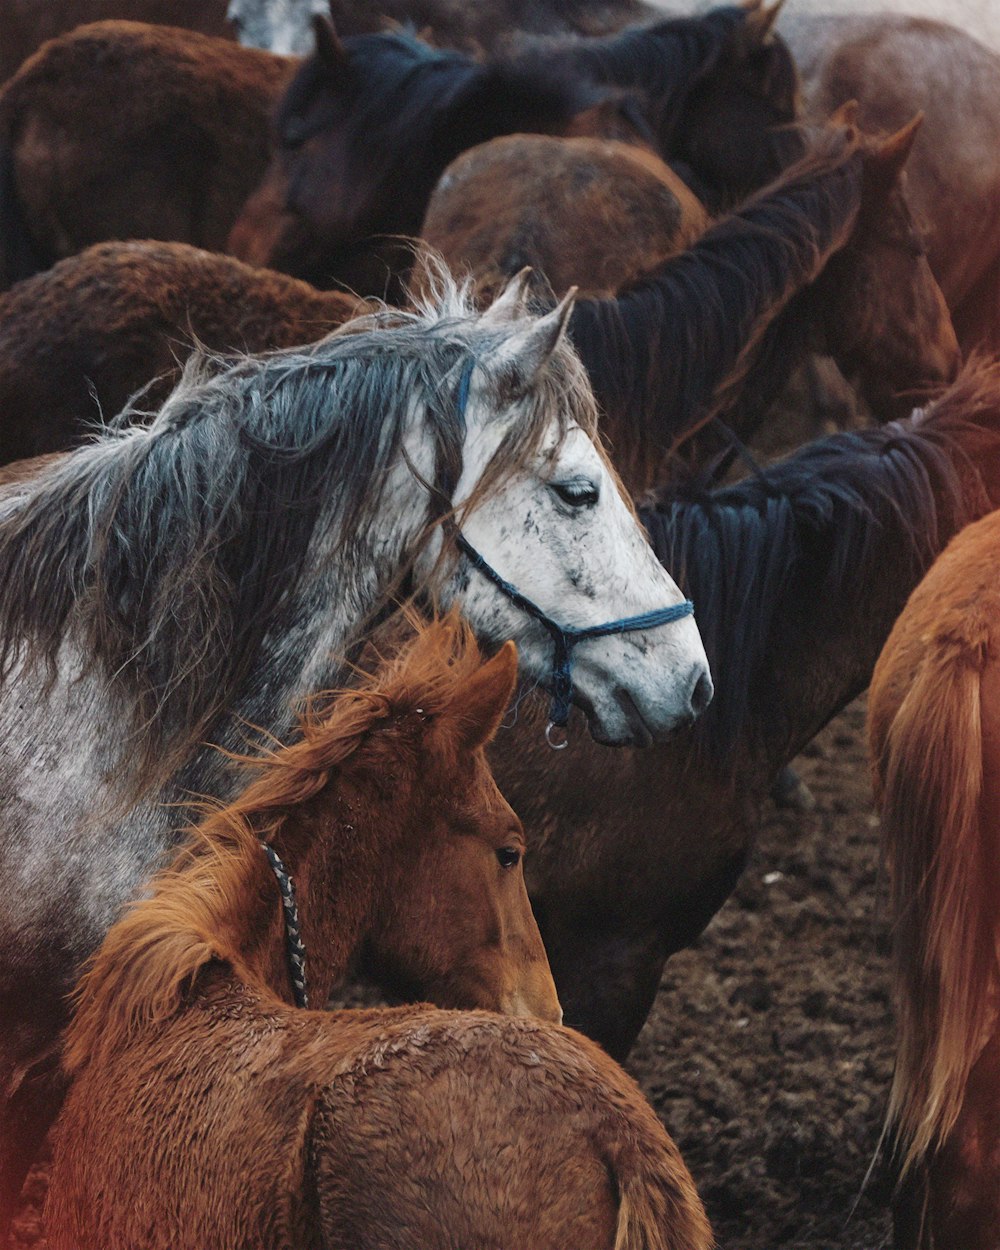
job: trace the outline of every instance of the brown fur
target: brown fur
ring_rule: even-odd
[[[227,0],[0,0],[0,29],[4,34],[0,48],[0,83],[14,73],[23,61],[44,42],[69,31],[80,25],[105,20],[128,20],[179,27],[218,37],[231,37],[231,29],[226,19]]]
[[[925,1164],[934,1197],[928,1218],[932,1226],[946,1227],[963,1168],[955,1166],[966,1146],[975,1156],[979,1118],[996,1117],[1000,1104],[993,1082],[970,1083],[971,1074],[998,1022],[1000,911],[995,897],[1000,861],[1000,513],[994,513],[959,533],[916,589],[893,630],[874,673],[869,711],[873,771],[893,885],[897,1011],[897,1058],[888,1116],[901,1142],[903,1169]],[[994,1195],[1000,1182],[1000,1160],[983,1188],[983,1215],[991,1232],[973,1239],[945,1237],[937,1245],[996,1245],[1000,1232]],[[952,1181],[942,1187],[937,1170],[944,1167]],[[968,1161],[979,1186],[984,1170]],[[952,1157],[946,1162],[935,1153],[944,1145]]]
[[[576,284],[583,296],[610,296],[670,255],[689,246],[709,225],[705,209],[682,181],[649,147],[602,138],[517,135],[502,137],[463,153],[446,169],[430,201],[421,232],[423,238],[442,253],[456,271],[469,268],[482,291],[495,294],[521,268],[529,264],[558,296]]]
[[[39,269],[94,242],[113,238],[158,237],[220,250],[243,203],[264,172],[269,157],[271,108],[297,63],[293,60],[189,31],[131,22],[98,22],[51,41],[26,62],[0,93],[0,145],[9,155],[14,198]],[[0,264],[0,285],[24,276],[11,258],[14,241],[7,238]]]
[[[926,117],[909,166],[909,192],[912,206],[925,228],[930,263],[947,300],[962,347],[966,352],[978,344],[1000,351],[1000,168],[996,138],[1000,124],[1000,57],[973,38],[973,29],[894,13],[819,15],[797,14],[791,5],[781,29],[795,53],[803,80],[803,96],[808,114],[819,120],[850,98],[860,101],[859,120],[867,127],[892,131],[920,109]]]
[[[495,730],[513,689],[517,661],[511,644],[484,666],[468,632],[447,624],[431,626],[386,676],[339,698],[330,715],[307,720],[302,742],[264,759],[263,774],[237,803],[206,818],[193,845],[110,932],[81,982],[65,1055],[75,1079],[57,1135],[48,1209],[49,1246],[214,1250],[233,1247],[387,1247],[602,1246],[617,1250],[705,1250],[712,1242],[703,1210],[679,1154],[633,1083],[591,1043],[553,1025],[426,1008],[332,1014],[290,1008],[276,891],[256,838],[272,841],[294,874],[317,1002],[363,941],[411,968],[412,985],[458,1003],[504,999],[481,974],[496,944],[521,968],[522,1011],[552,1014],[556,1001],[538,938],[527,953],[512,940],[519,910],[530,918],[522,878],[494,861],[493,848],[519,844],[520,830],[486,770],[481,746]],[[457,936],[491,906],[468,890],[470,842],[484,842],[494,894],[514,889],[518,907],[495,908],[493,940],[463,949]]]
[[[166,398],[194,341],[217,353],[231,350],[255,352],[313,341],[364,309],[358,300],[339,293],[321,293],[301,281],[179,243],[130,242],[98,244],[0,295],[0,463],[68,447],[86,433],[88,425],[117,414],[134,392],[156,379],[142,403],[152,409]]]

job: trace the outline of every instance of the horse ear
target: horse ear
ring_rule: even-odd
[[[889,137],[876,143],[872,156],[881,173],[893,181],[897,179],[906,163],[924,118],[923,112],[918,112],[906,125]]]
[[[329,71],[336,71],[347,65],[347,54],[330,17],[320,14],[314,14],[312,18],[312,28],[315,40],[317,57]]]
[[[492,373],[507,373],[514,393],[518,398],[531,388],[536,378],[556,349],[564,334],[573,309],[578,288],[574,286],[551,312],[527,324],[524,329],[512,335],[486,365]]]
[[[532,270],[530,266],[524,266],[509,282],[494,302],[482,315],[483,322],[490,324],[505,324],[519,319],[525,315],[527,296],[532,277]]]
[[[484,664],[458,691],[452,703],[451,713],[458,727],[460,745],[467,750],[473,750],[491,741],[499,728],[514,692],[517,678],[517,650],[513,641],[507,641],[493,658]]]
[[[829,117],[828,124],[834,127],[855,127],[858,121],[859,103],[857,99],[851,99],[839,106]]]
[[[744,28],[746,35],[752,44],[759,47],[766,43],[773,30],[784,4],[786,0],[777,0],[769,9],[762,0],[746,5],[747,13]]]

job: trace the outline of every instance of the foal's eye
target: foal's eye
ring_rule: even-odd
[[[507,869],[515,867],[520,861],[521,853],[517,848],[509,847],[497,849],[496,854],[499,863],[502,868]]]
[[[563,482],[554,482],[550,484],[553,491],[565,504],[575,508],[590,507],[596,504],[599,498],[598,486],[587,478],[576,478]]]

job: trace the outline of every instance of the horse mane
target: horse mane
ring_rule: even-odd
[[[736,212],[716,222],[693,246],[665,261],[615,297],[577,301],[570,323],[571,338],[585,364],[601,407],[613,423],[609,430],[620,461],[636,459],[647,464],[724,409],[730,407],[753,366],[764,333],[798,290],[816,278],[830,252],[846,243],[855,220],[861,197],[862,160],[856,131],[832,129],[820,132],[810,154]]]
[[[146,763],[161,778],[199,742],[237,693],[267,632],[282,625],[304,572],[313,534],[321,517],[337,516],[343,548],[376,516],[381,485],[400,456],[410,405],[415,396],[427,407],[426,426],[434,451],[435,478],[428,486],[431,526],[450,506],[450,488],[460,475],[465,422],[456,402],[462,365],[499,346],[518,326],[489,324],[470,314],[468,294],[442,274],[416,311],[385,310],[348,322],[315,345],[227,361],[201,356],[190,361],[179,384],[149,424],[132,424],[144,415],[133,407],[95,441],[51,464],[31,480],[11,485],[0,499],[0,678],[21,664],[46,666],[52,682],[61,646],[70,634],[84,671],[99,671],[136,706],[148,748]],[[564,420],[566,392],[588,397],[579,365],[568,348],[555,353],[479,484],[480,498],[533,455],[554,411]],[[589,399],[575,415],[586,427],[592,419]]]
[[[525,62],[550,72],[557,68],[584,75],[594,82],[641,90],[657,108],[655,128],[661,140],[673,128],[689,92],[717,63],[721,55],[745,23],[749,11],[741,6],[722,6],[704,15],[671,17],[647,26],[639,26],[601,37],[568,37],[521,54]]]
[[[986,411],[995,412],[1000,388],[1000,363],[974,362],[938,401],[902,422],[828,437],[736,484],[687,496],[666,493],[640,512],[657,555],[696,604],[699,626],[712,671],[719,675],[715,697],[692,731],[697,749],[716,761],[727,761],[744,735],[781,720],[768,667],[778,626],[791,610],[849,616],[859,610],[853,588],[884,565],[886,536],[892,536],[894,567],[908,564],[909,585],[915,582],[940,550],[942,538],[992,506],[980,468],[980,453],[996,461],[998,430],[975,424]]]
[[[227,962],[248,985],[259,981],[240,954],[260,914],[272,915],[278,900],[260,842],[278,843],[284,853],[295,830],[285,830],[298,808],[349,774],[361,748],[372,737],[406,717],[418,726],[433,724],[436,744],[446,742],[445,728],[457,695],[484,662],[470,627],[454,611],[425,623],[409,612],[406,621],[415,635],[354,687],[317,695],[301,718],[298,741],[269,748],[255,756],[232,756],[252,780],[239,796],[225,805],[203,803],[203,817],[173,861],[150,881],[145,897],[133,903],[109,931],[100,949],[89,959],[75,992],[75,1014],[68,1031],[64,1062],[73,1073],[97,1055],[122,1047],[140,1030],[174,1013],[208,963]]]

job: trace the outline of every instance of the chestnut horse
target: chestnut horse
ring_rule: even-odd
[[[226,1250],[238,1244],[268,1250],[308,1244],[336,1248],[524,1246],[542,1250],[625,1247],[707,1250],[713,1239],[692,1181],[673,1143],[633,1083],[591,1043],[550,1023],[561,1015],[523,883],[521,828],[486,767],[483,745],[495,732],[515,687],[516,657],[511,643],[484,666],[469,632],[431,624],[390,671],[339,697],[328,715],[306,724],[303,741],[265,756],[257,783],[202,823],[193,844],[110,931],[77,990],[65,1059],[74,1082],[58,1130],[47,1207],[48,1244],[54,1250],[141,1246],[146,1250]],[[261,841],[275,852],[294,879],[311,997],[320,1006],[364,945],[407,989],[448,1004],[499,1006],[541,1019],[527,1023],[493,1015],[417,1008],[329,1013],[292,1007],[285,918]]]
[[[274,104],[298,62],[195,32],[116,20],[82,27],[43,46],[0,91],[0,289],[94,242],[115,238],[156,237],[221,250],[243,203],[263,175],[270,153],[270,117]]]
[[[960,342],[966,351],[979,343],[1000,351],[1000,147],[1000,42],[991,50],[977,41],[974,20],[967,20],[964,29],[902,14],[834,15],[837,5],[831,0],[827,15],[800,14],[796,5],[783,19],[782,30],[794,52],[802,75],[805,107],[817,119],[850,98],[860,101],[860,124],[873,129],[894,129],[920,109],[926,118],[908,169],[908,193],[917,217],[923,224],[930,264],[948,301]],[[960,21],[955,5],[940,14]],[[1000,23],[993,26],[1000,38]]]
[[[1000,993],[998,883],[1000,879],[1000,512],[993,512],[956,536],[911,596],[876,665],[869,704],[869,729],[874,779],[892,880],[897,1046],[889,1119],[902,1162],[902,1183],[895,1202],[897,1250],[995,1250],[1000,1240]]]
[[[533,49],[504,60],[479,63],[462,53],[433,49],[406,33],[386,32],[338,40],[332,29],[317,21],[317,53],[306,61],[285,94],[277,116],[277,149],[267,176],[247,204],[230,237],[228,249],[241,258],[328,285],[333,275],[364,294],[384,294],[387,273],[397,277],[409,266],[409,252],[383,237],[417,233],[432,189],[447,164],[463,150],[499,135],[517,132],[564,134],[577,114],[624,91],[637,96],[647,125],[662,151],[687,163],[716,195],[737,196],[764,183],[785,165],[794,138],[779,128],[794,120],[796,77],[790,58],[770,30],[774,15],[755,0],[748,8],[722,7],[701,18],[676,19],[607,40]]]
[[[179,27],[218,37],[231,37],[232,33],[226,14],[226,0],[0,0],[0,29],[4,32],[0,48],[0,83],[15,72],[23,61],[45,41],[65,33],[80,25],[105,20],[128,20]]]

